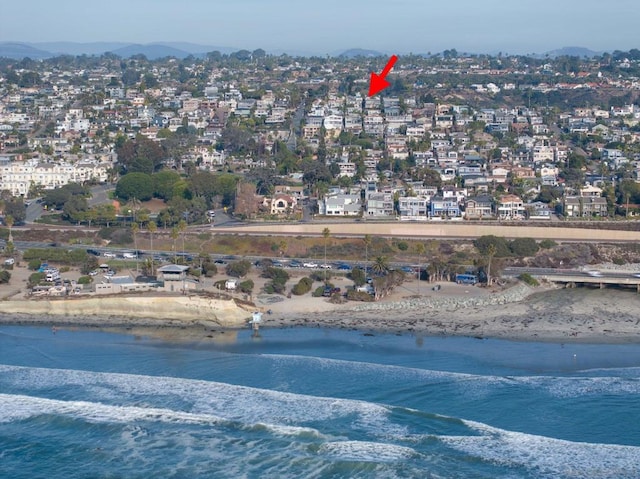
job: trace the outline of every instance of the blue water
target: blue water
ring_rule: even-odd
[[[463,338],[424,338],[317,329],[264,329],[257,339],[248,330],[190,342],[93,331],[13,326],[0,326],[0,477],[5,478],[382,478],[639,478],[640,466],[640,345],[590,345],[529,343]]]

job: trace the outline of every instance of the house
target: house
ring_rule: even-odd
[[[492,218],[494,216],[493,205],[493,200],[491,196],[487,195],[479,195],[473,197],[467,198],[465,202],[465,218],[470,219]]]
[[[182,265],[170,264],[157,268],[158,278],[164,285],[164,291],[183,291],[187,289],[195,289],[196,283],[187,279],[187,272],[190,266]]]
[[[593,217],[608,216],[608,207],[606,198],[589,196],[585,197],[581,196],[565,196],[563,201],[564,213],[566,217]]]
[[[428,198],[419,196],[408,196],[399,198],[398,206],[400,218],[400,220],[424,220],[428,219],[429,206],[429,202]]]
[[[373,193],[367,196],[366,208],[367,216],[394,216],[394,204],[393,195],[390,193],[382,193]]]
[[[509,220],[518,219],[523,219],[525,215],[525,210],[522,199],[518,196],[509,194],[501,197],[498,202],[497,212],[500,219],[505,219]]]
[[[323,200],[319,201],[319,215],[338,216],[359,216],[361,212],[360,195],[355,195],[337,194],[337,195],[326,197]]]
[[[271,215],[287,215],[293,212],[296,207],[298,203],[296,199],[292,196],[285,194],[276,194],[272,197],[265,197],[263,201],[263,206],[268,210]]]
[[[548,204],[538,201],[535,202],[527,203],[525,207],[527,218],[531,220],[550,220],[552,217],[554,212],[553,211]]]
[[[431,198],[430,209],[430,217],[444,217],[448,218],[459,217],[461,216],[461,211],[456,197],[451,197],[445,198],[439,194]]]

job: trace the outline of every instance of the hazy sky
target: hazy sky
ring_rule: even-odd
[[[452,48],[466,52],[540,53],[566,46],[582,46],[596,51],[640,49],[640,8],[637,0],[447,0],[440,2],[421,0],[115,0],[97,2],[89,0],[25,0],[13,2],[3,1],[0,7],[0,41],[46,42],[55,41],[91,42],[106,41],[145,43],[164,41],[180,41],[240,49],[263,48],[268,51],[323,54],[354,48],[374,49],[390,53],[433,53]]]

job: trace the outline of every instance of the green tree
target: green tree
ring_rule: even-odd
[[[116,186],[115,195],[122,200],[127,201],[134,198],[140,201],[147,201],[153,197],[154,190],[152,178],[149,174],[143,173],[129,173],[121,177]]]
[[[234,261],[229,263],[226,268],[226,272],[229,276],[242,278],[247,275],[251,269],[251,263],[247,260],[240,260],[238,261]]]
[[[153,182],[153,195],[166,201],[170,200],[173,196],[175,187],[181,180],[180,175],[174,171],[170,170],[164,170],[152,175],[151,178]]]

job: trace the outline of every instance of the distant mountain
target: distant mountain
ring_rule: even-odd
[[[123,58],[127,58],[141,53],[151,60],[170,56],[182,59],[190,55],[201,57],[206,53],[216,51],[223,53],[231,53],[239,50],[229,47],[212,46],[185,42],[160,42],[148,44],[135,44],[123,42],[92,42],[88,43],[66,42],[43,42],[35,43],[13,42],[0,42],[0,57],[20,59],[27,57],[34,59],[40,59],[49,58],[60,55],[94,55],[99,56],[109,51]]]
[[[355,49],[350,49],[343,52],[334,56],[345,58],[356,58],[358,57],[371,58],[383,56],[387,55],[379,51],[355,48],[353,48]]]
[[[226,54],[232,53],[240,50],[240,48],[235,48],[229,47],[198,44],[187,42],[154,42],[149,45],[163,45],[187,52],[190,54],[196,55],[216,51]]]
[[[583,58],[584,57],[590,58],[601,55],[603,52],[598,52],[582,47],[565,47],[558,49],[547,52],[539,56],[544,57],[549,57],[554,58],[562,56],[570,56]]]
[[[191,54],[187,51],[160,44],[148,44],[144,45],[140,44],[132,44],[125,46],[111,51],[110,52],[123,58],[128,58],[132,56],[142,54],[150,60],[167,57],[185,58]]]
[[[75,56],[80,55],[102,55],[103,53],[127,46],[130,43],[122,42],[91,42],[87,43],[67,42],[40,42],[28,44],[34,47],[51,52],[55,55],[71,55]]]
[[[54,56],[51,52],[36,48],[27,44],[15,42],[0,42],[0,57],[15,59],[22,59],[27,57],[33,59],[44,59]]]

